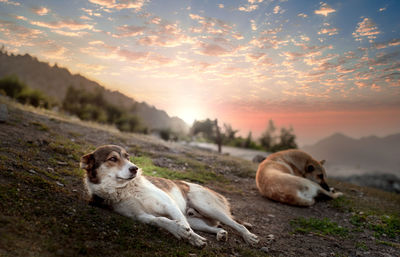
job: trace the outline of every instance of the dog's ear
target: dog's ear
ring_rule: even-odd
[[[322,165],[324,165],[326,162],[326,160],[321,160],[320,163]]]
[[[80,168],[88,171],[93,168],[94,162],[94,158],[93,153],[92,153],[85,155],[81,157],[80,164]]]
[[[82,157],[81,158],[80,166],[81,168],[86,170],[90,182],[97,184],[99,183],[99,178],[97,177],[97,173],[95,167],[95,161],[94,154],[92,153],[85,155]]]

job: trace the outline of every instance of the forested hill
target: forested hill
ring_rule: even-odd
[[[144,125],[152,129],[162,129],[169,128],[177,132],[187,132],[188,128],[187,124],[179,118],[175,117],[171,117],[164,111],[151,106],[145,102],[138,102],[131,98],[117,91],[110,91],[98,83],[90,80],[79,74],[71,74],[68,69],[60,67],[56,65],[52,66],[45,62],[40,61],[35,57],[30,56],[29,54],[21,55],[16,55],[0,51],[0,78],[9,75],[17,75],[19,79],[34,89],[39,90],[61,103],[65,96],[68,88],[70,86],[92,92],[98,90],[102,92],[105,99],[110,103],[128,108],[135,104],[135,112],[141,119]]]

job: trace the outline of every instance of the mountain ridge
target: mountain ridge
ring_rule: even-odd
[[[315,144],[302,147],[303,150],[309,153],[318,159],[327,159],[327,168],[333,176],[346,176],[358,174],[377,173],[385,173],[394,174],[400,177],[400,160],[398,156],[400,156],[400,133],[397,133],[382,137],[374,136],[363,137],[358,140],[340,133],[337,133],[322,139]]]

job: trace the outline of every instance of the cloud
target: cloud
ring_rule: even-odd
[[[0,0],[0,3],[3,3],[16,6],[20,6],[20,3],[18,2],[16,2],[8,0]]]
[[[306,18],[308,17],[308,15],[303,13],[299,13],[297,16],[299,17]]]
[[[290,60],[297,60],[301,58],[308,57],[306,58],[314,57],[322,55],[322,51],[328,48],[332,48],[332,46],[325,45],[319,46],[308,46],[304,44],[299,44],[299,46],[301,46],[303,51],[301,52],[283,52],[283,55],[287,57]]]
[[[74,32],[76,31],[70,31],[56,30],[52,30],[52,32],[60,35],[71,37],[81,37],[88,34],[88,32],[82,31]]]
[[[38,36],[43,34],[43,32],[37,29],[33,29],[22,26],[10,21],[2,20],[0,18],[0,31],[5,37],[9,39],[9,41],[12,41],[12,45],[17,46],[26,45],[24,46],[29,46],[33,45],[32,40],[38,38]]]
[[[386,10],[388,8],[384,7],[382,8],[381,9],[380,7],[379,12],[382,12]]]
[[[284,10],[278,5],[274,7],[273,12],[275,14],[281,14],[285,12],[285,10]]]
[[[200,50],[198,53],[203,55],[214,56],[222,56],[230,54],[234,51],[227,49],[226,49],[217,44],[208,43],[200,42],[199,45]]]
[[[336,28],[322,28],[318,33],[319,35],[324,34],[326,34],[330,36],[338,34],[338,29]]]
[[[52,22],[32,21],[29,22],[33,25],[35,25],[41,27],[49,28],[54,29],[59,29],[66,28],[70,30],[75,30],[92,29],[93,27],[93,25],[82,23],[74,20],[68,19],[70,20],[64,20]]]
[[[356,29],[352,34],[356,41],[363,41],[361,40],[365,37],[369,39],[369,42],[373,42],[374,38],[375,40],[377,35],[381,33],[378,29],[377,25],[369,18],[364,18],[362,21],[357,24],[357,28]]]
[[[224,4],[218,4],[218,7],[222,9],[224,8]]]
[[[125,25],[117,27],[117,29],[119,33],[115,34],[112,35],[112,36],[117,38],[124,37],[129,37],[141,35],[144,33],[145,29],[145,27],[141,26],[128,25]]]
[[[375,48],[378,49],[382,49],[393,46],[399,46],[400,44],[400,39],[398,38],[394,38],[396,39],[393,39],[389,41],[381,43],[378,43],[374,44]]]
[[[258,38],[254,38],[248,43],[262,49],[268,49],[270,48],[277,49],[281,46],[283,46],[287,45],[289,41],[285,39],[282,39],[275,35],[270,35],[266,34],[266,36],[261,36]]]
[[[27,21],[28,19],[27,18],[23,16],[15,15],[14,17],[15,19]]]
[[[33,7],[32,10],[32,12],[40,16],[42,16],[47,15],[50,11],[51,10],[45,7]]]
[[[258,9],[259,5],[258,7],[257,3],[261,3],[264,1],[262,0],[248,0],[248,4],[241,6],[239,6],[238,10],[240,11],[247,12],[251,12],[257,9]]]
[[[257,26],[255,20],[250,20],[251,24],[251,28],[254,32],[255,31],[257,30]]]
[[[66,54],[67,50],[68,49],[55,43],[55,41],[51,40],[46,40],[40,43],[44,46],[42,49],[42,56],[51,60],[57,59],[58,60],[62,59],[65,60],[66,58],[65,52]]]
[[[165,22],[161,24],[156,24],[156,30],[148,31],[144,37],[140,38],[137,42],[142,45],[147,46],[175,47],[184,44],[189,43],[193,43],[193,39],[184,33],[180,27],[176,24]]]
[[[321,4],[320,9],[314,11],[315,15],[316,14],[322,15],[326,17],[327,16],[331,13],[335,12],[337,11],[328,5],[328,4],[321,2]]]
[[[91,3],[103,6],[107,8],[120,10],[123,9],[135,9],[135,11],[140,11],[145,4],[149,0],[119,0],[118,2],[115,0],[89,0]]]

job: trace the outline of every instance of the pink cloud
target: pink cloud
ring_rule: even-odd
[[[229,54],[233,52],[229,50],[224,48],[219,45],[215,44],[211,44],[205,43],[201,42],[203,43],[200,43],[200,54],[212,56],[221,56]]]
[[[41,27],[49,28],[53,29],[57,29],[66,28],[71,30],[75,30],[92,29],[93,27],[93,25],[83,23],[75,21],[76,20],[64,20],[53,22],[32,21],[29,22],[33,25],[35,25]]]
[[[50,11],[51,10],[45,7],[33,7],[32,10],[32,12],[40,16],[42,16],[47,15]]]
[[[329,36],[338,34],[338,29],[336,28],[323,28],[317,33],[320,34],[328,34]]]
[[[141,26],[128,25],[125,25],[117,27],[118,32],[117,34],[113,34],[113,37],[118,37],[116,38],[123,37],[130,37],[135,36],[142,35],[145,30],[145,27]]]
[[[329,4],[323,3],[321,1],[321,4],[320,9],[314,11],[315,14],[322,15],[326,17],[327,16],[331,13],[335,12],[337,11],[328,5]]]
[[[20,6],[20,3],[18,2],[16,2],[8,0],[0,0],[0,3],[3,3],[16,6]]]
[[[377,25],[369,18],[364,18],[362,21],[357,24],[357,28],[356,29],[352,34],[356,41],[361,41],[364,37],[368,38],[370,42],[373,42],[374,39],[376,39],[376,35],[380,34],[380,32],[378,29]]]
[[[135,9],[135,11],[140,11],[145,4],[149,0],[119,0],[118,2],[115,0],[89,0],[91,3],[103,6],[107,8],[115,9],[119,10],[124,9]]]
[[[376,43],[375,46],[377,49],[382,49],[393,46],[397,46],[400,45],[400,39],[396,38],[397,39],[393,39],[389,41],[381,43]]]

